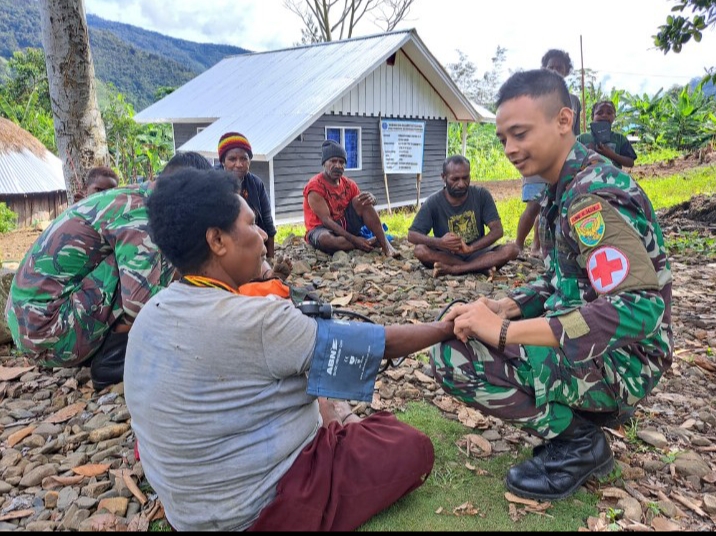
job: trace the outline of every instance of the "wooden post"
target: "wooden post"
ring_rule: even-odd
[[[462,155],[466,156],[467,133],[468,128],[467,126],[467,122],[465,121],[461,123],[461,127]]]
[[[421,184],[421,173],[418,173],[416,179],[417,195],[417,199],[416,206],[419,211],[421,204],[420,200]]]
[[[384,181],[385,187],[386,197],[388,208],[388,213],[392,216],[392,211],[390,201],[389,193],[388,178],[387,173],[385,173],[385,169],[383,143],[383,137],[382,118],[379,114],[379,123],[380,143],[381,165],[384,171]]]

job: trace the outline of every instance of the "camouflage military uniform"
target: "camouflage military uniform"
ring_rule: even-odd
[[[47,366],[76,366],[91,358],[103,342],[108,331],[114,324],[131,324],[142,306],[152,296],[171,282],[175,270],[159,252],[148,236],[145,200],[150,192],[149,183],[114,189],[82,200],[70,207],[41,234],[20,264],[12,284],[6,310],[8,322],[16,346],[22,351],[28,353]]]
[[[637,183],[605,158],[576,142],[562,169],[559,182],[549,188],[541,207],[540,236],[546,271],[541,278],[514,291],[510,296],[520,307],[523,319],[545,315],[559,344],[558,348],[524,345],[508,345],[503,353],[476,340],[470,339],[468,347],[456,340],[432,348],[434,375],[447,392],[484,412],[525,428],[546,439],[554,438],[567,428],[573,417],[572,409],[616,415],[629,411],[651,391],[671,364],[673,345],[671,321],[671,274],[661,231],[649,199]]]

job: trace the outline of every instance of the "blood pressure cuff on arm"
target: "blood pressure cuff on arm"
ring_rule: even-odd
[[[317,330],[316,343],[309,373],[307,391],[309,395],[368,402],[372,401],[374,386],[379,367],[385,351],[385,327],[369,323],[338,320],[317,319]]]

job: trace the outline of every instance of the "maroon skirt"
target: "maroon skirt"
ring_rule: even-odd
[[[336,422],[320,429],[312,442],[307,445],[277,485],[277,494],[274,500],[262,510],[257,520],[248,530],[253,531],[353,531],[372,517],[421,485],[432,471],[434,460],[434,450],[431,440],[420,431],[401,422],[389,412],[378,412],[358,422],[343,426]]]

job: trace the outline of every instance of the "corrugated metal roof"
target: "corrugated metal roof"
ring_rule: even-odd
[[[404,46],[413,61],[455,114],[454,120],[474,122],[480,120],[468,100],[459,90],[447,73],[427,49],[413,29],[269,52],[236,55],[225,59],[136,115],[134,119],[142,123],[213,123],[177,149],[195,151],[210,157],[216,157],[218,138],[227,131],[240,131],[251,141],[255,161],[269,160],[325,112],[329,107],[399,49]]]
[[[63,173],[61,160],[48,150],[43,157],[39,157],[27,149],[4,153],[0,153],[0,195],[31,194],[66,190]]]
[[[469,101],[473,107],[477,112],[480,117],[480,122],[485,123],[496,123],[496,118],[495,114],[488,109],[481,105],[474,102],[475,101]]]

